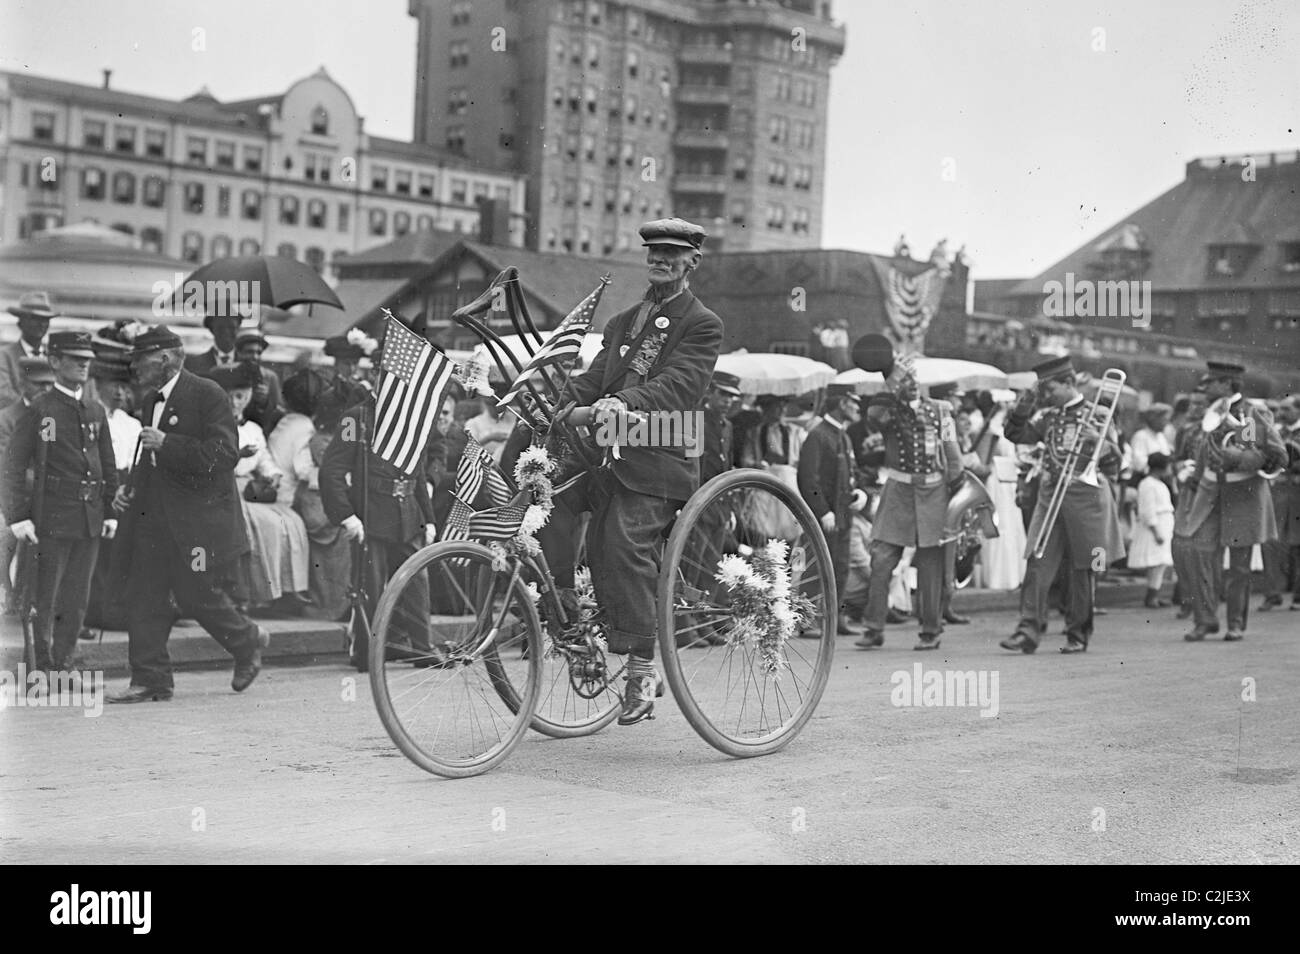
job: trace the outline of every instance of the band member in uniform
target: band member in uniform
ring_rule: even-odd
[[[49,339],[50,362],[56,379],[52,390],[37,396],[16,430],[4,465],[4,510],[15,538],[37,547],[34,633],[36,666],[58,670],[73,668],[76,642],[82,626],[101,537],[113,538],[118,522],[110,507],[118,486],[112,444],[103,406],[83,398],[93,352],[88,332],[53,332]],[[27,492],[26,471],[33,466],[36,484],[31,495]]]
[[[883,645],[891,579],[906,547],[914,547],[912,565],[917,571],[920,636],[914,650],[937,649],[943,629],[944,548],[941,543],[953,483],[961,478],[962,464],[950,403],[919,396],[912,358],[896,354],[885,381],[887,390],[870,398],[866,416],[879,432],[867,438],[867,463],[877,465],[883,484],[871,533],[869,595],[865,614],[866,632],[854,645],[865,650]],[[862,346],[862,340],[855,347],[855,354]]]
[[[236,426],[228,397],[217,384],[183,369],[182,341],[164,325],[137,336],[130,359],[137,382],[148,390],[143,400],[139,457],[132,471],[130,489],[122,487],[113,506],[123,517],[123,547],[126,584],[131,685],[123,692],[108,696],[109,703],[133,703],[171,700],[174,684],[167,643],[174,620],[172,598],[235,659],[231,689],[244,692],[261,672],[263,650],[269,643],[269,632],[237,610],[227,590],[240,557],[249,547],[233,472],[239,455]]]
[[[1190,532],[1186,527],[1197,485],[1192,482],[1200,447],[1206,437],[1200,426],[1207,404],[1205,390],[1208,378],[1203,378],[1189,397],[1185,420],[1176,437],[1172,469],[1176,489],[1174,526],[1171,544],[1171,554],[1177,579],[1173,600],[1179,607],[1176,615],[1179,620],[1191,617],[1194,611],[1193,587],[1192,581],[1196,571]],[[1217,571],[1213,584],[1213,592],[1220,593],[1220,577]]]
[[[1225,641],[1242,641],[1247,626],[1251,548],[1256,544],[1266,544],[1278,537],[1275,516],[1267,479],[1259,472],[1281,468],[1286,462],[1286,449],[1267,409],[1250,404],[1241,395],[1241,380],[1245,368],[1233,363],[1209,361],[1206,393],[1210,402],[1201,424],[1206,437],[1201,445],[1192,479],[1195,490],[1186,524],[1194,552],[1193,595],[1195,603],[1195,626],[1183,639],[1193,643],[1219,631],[1217,594],[1213,589],[1213,565],[1227,548],[1230,562],[1226,576],[1227,622]]]
[[[1280,402],[1277,417],[1279,432],[1287,452],[1287,462],[1284,470],[1270,483],[1279,538],[1263,547],[1263,558],[1268,589],[1265,599],[1259,608],[1262,613],[1283,605],[1283,594],[1292,590],[1290,609],[1300,609],[1300,397],[1292,393]]]
[[[1035,366],[1039,381],[1038,392],[1049,406],[1033,415],[1033,402],[1022,398],[1006,421],[1005,436],[1016,444],[1045,443],[1044,460],[1037,503],[1028,532],[1026,573],[1021,592],[1020,621],[1014,634],[999,644],[1007,650],[1035,653],[1046,627],[1049,588],[1064,560],[1068,566],[1066,606],[1066,644],[1060,651],[1067,654],[1086,652],[1093,630],[1093,565],[1105,566],[1126,555],[1114,496],[1107,481],[1100,477],[1095,487],[1078,478],[1102,441],[1099,467],[1118,461],[1120,452],[1113,426],[1101,435],[1097,421],[1091,420],[1092,404],[1076,389],[1074,369],[1068,355]],[[1062,477],[1062,467],[1076,440],[1080,441],[1078,460],[1041,559],[1032,554],[1054,491]]]
[[[578,406],[592,404],[598,416],[634,412],[690,412],[700,407],[722,343],[723,322],[690,292],[688,277],[701,261],[705,229],[675,217],[646,223],[639,230],[646,249],[650,285],[643,301],[612,317],[604,329],[602,346],[588,370],[568,384],[568,394]],[[591,476],[585,493],[593,515],[587,532],[587,551],[596,595],[608,625],[609,650],[628,655],[628,677],[619,724],[630,725],[651,716],[658,681],[653,668],[658,579],[665,529],[699,484],[699,467],[684,447],[625,447],[620,458]]]
[[[32,400],[53,387],[54,375],[47,358],[42,357],[20,358],[19,368],[21,395],[18,400],[0,409],[0,467],[7,459],[14,432],[29,410]],[[10,572],[15,554],[17,542],[5,518],[3,498],[0,498],[0,604],[6,613],[15,612],[13,585]],[[34,476],[29,469],[25,479],[26,493],[30,494],[34,483]]]
[[[864,631],[850,623],[842,601],[849,575],[853,512],[862,510],[868,500],[865,491],[855,487],[855,455],[845,428],[861,419],[860,405],[851,385],[831,383],[826,389],[826,405],[821,421],[809,434],[803,444],[798,467],[798,486],[801,494],[821,524],[829,545],[838,593],[842,603],[837,609],[837,635],[859,635]]]

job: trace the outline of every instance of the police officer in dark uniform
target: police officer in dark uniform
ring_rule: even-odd
[[[701,486],[718,475],[731,469],[734,454],[733,429],[730,414],[741,397],[740,378],[727,372],[714,371],[703,405],[703,452],[700,463],[700,480]]]
[[[118,486],[112,444],[103,406],[85,399],[84,392],[93,352],[88,332],[53,332],[49,337],[50,362],[56,378],[53,389],[33,399],[29,412],[17,428],[4,465],[5,510],[15,537],[37,547],[34,641],[37,667],[64,670],[74,665],[74,651],[83,620],[101,537],[113,538],[118,524],[111,507]],[[36,476],[34,492],[27,493],[25,474],[33,466]]]

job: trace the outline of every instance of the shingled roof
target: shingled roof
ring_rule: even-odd
[[[1045,281],[1063,281],[1066,273],[1088,278],[1103,249],[1126,249],[1126,236],[1143,235],[1150,258],[1149,267],[1135,278],[1151,281],[1153,291],[1235,288],[1300,288],[1300,272],[1283,270],[1284,244],[1300,242],[1300,153],[1257,154],[1248,176],[1245,156],[1198,159],[1188,163],[1184,180],[1093,238],[1039,274],[1020,283],[1008,294],[1042,296]],[[1219,278],[1208,275],[1209,247],[1216,245],[1249,245],[1255,250],[1239,273]]]

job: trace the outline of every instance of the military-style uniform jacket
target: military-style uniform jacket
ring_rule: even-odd
[[[952,421],[952,406],[946,401],[922,398],[908,404],[887,393],[876,396],[868,410],[869,419],[880,428],[885,439],[884,450],[865,455],[868,465],[880,467],[884,483],[872,529],[872,539],[900,546],[932,547],[939,545],[942,536],[950,497],[948,483],[962,474],[961,458]]]
[[[615,315],[604,328],[602,347],[587,371],[569,383],[568,392],[578,405],[589,405],[604,395],[621,399],[632,412],[676,411],[684,415],[698,409],[712,375],[723,337],[723,322],[686,288],[670,301],[651,309],[640,334],[633,338],[631,330],[641,303]],[[613,461],[612,472],[625,487],[635,492],[670,500],[686,501],[699,485],[698,457],[688,457],[684,447],[622,447],[622,459]]]
[[[723,414],[718,414],[705,407],[702,411],[704,423],[703,434],[703,453],[700,459],[700,485],[731,469],[734,450],[732,422]]]
[[[800,492],[818,520],[829,511],[835,514],[837,531],[843,532],[848,530],[854,480],[854,455],[844,427],[837,426],[825,417],[809,434],[803,445],[798,467],[798,483]]]
[[[16,426],[4,464],[4,511],[9,524],[34,518],[37,534],[65,538],[86,539],[100,537],[104,518],[115,516],[110,507],[117,488],[117,472],[104,408],[99,403],[75,398],[55,388],[34,398],[29,410]],[[36,469],[35,490],[29,491],[25,473],[30,466]],[[43,455],[43,470],[36,462]]]
[[[1122,558],[1126,553],[1114,495],[1104,478],[1099,474],[1097,488],[1078,479],[1095,449],[1090,441],[1084,441],[1075,475],[1065,493],[1053,532],[1065,531],[1071,565],[1076,569],[1091,567],[1099,548],[1106,564]],[[1004,430],[1005,436],[1014,443],[1032,445],[1041,441],[1045,446],[1037,504],[1027,533],[1027,548],[1032,549],[1040,530],[1051,498],[1070,448],[1087,421],[1092,402],[1081,395],[1065,407],[1048,407],[1028,418],[1018,407],[1009,415]],[[1118,443],[1113,428],[1105,437],[1098,470],[1113,466],[1121,459]]]
[[[1277,528],[1272,498],[1267,481],[1257,471],[1283,467],[1287,459],[1286,448],[1267,408],[1254,406],[1236,394],[1216,430],[1206,434],[1198,449],[1196,470],[1192,479],[1196,488],[1187,517],[1186,530],[1188,537],[1193,535],[1217,512],[1219,545],[1226,547],[1252,546],[1277,539]],[[1234,466],[1225,462],[1222,451],[1225,446],[1239,447],[1242,451],[1240,462]]]
[[[352,407],[342,415],[337,430],[321,461],[319,472],[319,487],[325,514],[332,524],[341,525],[350,515],[362,518],[367,538],[403,544],[422,536],[424,525],[435,521],[426,479],[428,449],[423,450],[412,475],[407,475],[368,448],[373,431],[374,403],[371,397],[366,404]],[[368,454],[366,481],[368,491],[363,512],[361,488],[361,454]],[[363,449],[360,443],[363,433],[366,445]]]

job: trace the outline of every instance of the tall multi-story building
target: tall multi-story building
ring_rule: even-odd
[[[845,30],[833,21],[828,0],[407,0],[419,24],[414,137],[481,162],[509,167],[528,175],[529,246],[601,257],[631,247],[637,225],[648,218],[676,213],[708,227],[711,249],[758,251],[817,247],[821,240],[829,71],[845,48]]]
[[[143,248],[197,263],[223,257],[263,252],[298,257],[322,271],[337,259],[422,228],[453,230],[501,244],[522,245],[524,237],[525,177],[435,147],[368,135],[348,93],[321,69],[277,95],[223,104],[205,90],[179,101],[118,91],[108,86],[97,87],[24,74],[0,71],[0,242],[15,242],[45,228],[91,220],[137,237]]]

